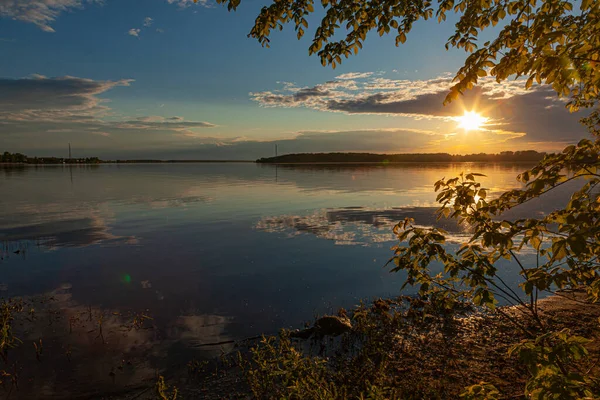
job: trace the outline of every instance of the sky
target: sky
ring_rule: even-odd
[[[416,24],[406,43],[395,48],[393,36],[380,37],[373,31],[367,38],[364,49],[335,69],[322,66],[317,56],[308,56],[311,29],[319,22],[320,9],[310,18],[306,36],[298,41],[292,26],[272,34],[270,49],[247,36],[265,0],[243,0],[236,13],[209,0],[63,0],[0,0],[0,151],[20,152],[32,156],[67,156],[70,142],[74,157],[182,159],[253,159],[274,155],[275,143],[280,153],[348,151],[386,153],[443,152],[461,154],[523,150],[556,151],[589,135],[578,122],[582,115],[567,113],[561,100],[547,87],[537,85],[526,91],[522,80],[499,83],[484,77],[478,86],[448,106],[441,106],[453,76],[468,55],[462,50],[443,48],[454,26],[427,21]],[[487,120],[479,129],[465,129],[460,117],[467,111],[475,111]]]

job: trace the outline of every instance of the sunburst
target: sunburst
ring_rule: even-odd
[[[473,111],[465,111],[464,115],[457,118],[459,123],[459,127],[467,131],[478,130],[487,122],[487,118],[484,117],[477,113]]]

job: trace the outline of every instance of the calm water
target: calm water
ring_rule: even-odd
[[[275,167],[270,165],[225,164],[111,165],[80,167],[51,166],[0,170],[0,240],[2,247],[0,294],[4,297],[52,293],[59,309],[72,315],[84,315],[87,310],[108,315],[143,312],[152,317],[153,330],[119,334],[117,317],[106,317],[104,331],[115,357],[103,361],[84,347],[96,343],[95,334],[82,328],[77,340],[69,339],[74,364],[83,365],[93,357],[97,366],[86,372],[85,367],[66,367],[71,373],[101,376],[104,381],[115,359],[137,351],[155,357],[120,381],[142,380],[142,372],[204,354],[198,345],[272,332],[283,326],[299,327],[316,314],[353,306],[363,299],[398,294],[404,275],[388,273],[383,266],[391,255],[390,248],[395,243],[391,230],[394,223],[412,215],[420,225],[433,225],[434,181],[466,171],[484,172],[483,182],[491,195],[520,186],[515,177],[526,165],[456,164]],[[42,374],[35,384],[52,394],[61,393],[60,374]],[[533,203],[526,213],[538,212],[555,206],[554,201]],[[515,266],[506,265],[502,274],[512,283],[518,284]],[[54,349],[66,348],[60,332],[54,332]],[[449,223],[444,226],[460,239],[461,231]],[[38,340],[32,330],[25,333],[25,340]],[[50,389],[44,379],[54,381]]]

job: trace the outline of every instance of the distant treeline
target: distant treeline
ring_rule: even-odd
[[[32,164],[95,164],[103,162],[98,157],[76,158],[43,157],[29,157],[20,153],[13,153],[5,152],[0,154],[0,163],[9,163]]]
[[[446,153],[426,153],[404,154],[383,154],[361,153],[306,153],[282,155],[277,157],[261,158],[256,161],[258,163],[377,163],[426,162],[534,162],[542,160],[546,153],[542,153],[532,150],[525,151],[507,151],[496,154],[488,154],[484,153],[464,155],[453,155]]]
[[[135,159],[133,160],[116,160],[100,161],[103,163],[164,163],[224,163],[222,162],[229,163],[239,163],[252,162],[248,160],[165,160],[143,159]]]
[[[116,163],[120,164],[131,163],[202,163],[225,162],[252,162],[247,160],[160,160],[146,159],[124,160],[101,160],[97,157],[79,158],[41,157],[30,157],[20,153],[13,153],[5,152],[0,154],[0,163],[34,164],[85,164]]]

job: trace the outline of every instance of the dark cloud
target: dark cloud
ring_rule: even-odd
[[[314,98],[320,98],[329,96],[333,93],[323,88],[325,86],[319,85],[311,88],[305,88],[299,89],[294,93],[290,95],[283,95],[271,93],[266,94],[261,100],[263,104],[272,105],[276,106],[281,105],[293,106],[296,104],[307,102]],[[334,83],[331,82],[327,84]]]
[[[329,96],[330,92],[322,89],[320,86],[318,86],[311,88],[305,88],[301,89],[293,95],[294,101],[304,101],[312,97],[318,97]]]
[[[168,130],[182,130],[190,128],[199,128],[214,127],[215,125],[207,122],[199,121],[186,121],[180,117],[175,117],[165,118],[152,116],[154,117],[144,117],[134,120],[119,122],[111,124],[111,128],[128,129],[155,130],[159,130],[163,129]]]
[[[516,145],[532,144],[542,142],[554,142],[560,145],[577,141],[588,134],[585,129],[579,122],[584,113],[571,114],[565,109],[563,101],[559,99],[551,88],[546,86],[537,86],[529,90],[525,90],[521,81],[511,81],[500,84],[488,78],[482,79],[479,85],[448,105],[442,105],[451,85],[451,79],[447,76],[422,81],[394,80],[362,74],[350,74],[343,79],[352,79],[353,88],[338,84],[334,90],[324,91],[322,88],[333,83],[326,83],[309,88],[300,89],[288,85],[282,93],[266,92],[252,93],[252,99],[267,107],[303,107],[321,111],[340,112],[351,114],[375,114],[392,115],[416,118],[438,118],[449,122],[463,114],[465,110],[477,110],[490,120],[484,129],[499,134],[505,133],[512,134]],[[318,93],[319,96],[302,96],[301,93]]]
[[[71,110],[75,111],[88,110],[98,106],[100,100],[97,96],[117,86],[128,86],[133,80],[105,81],[98,81],[68,76],[63,77],[49,78],[39,75],[28,78],[18,79],[0,78],[0,117],[5,116],[10,113],[33,111],[48,111],[57,110],[64,111]]]
[[[181,117],[146,116],[135,118],[117,119],[100,95],[118,86],[129,86],[132,80],[100,81],[69,76],[52,78],[37,75],[29,78],[17,79],[0,79],[0,135],[4,138],[6,146],[12,149],[19,149],[26,145],[23,151],[30,154],[31,140],[35,140],[39,147],[48,146],[52,136],[58,136],[63,141],[71,141],[83,136],[87,137],[86,147],[95,147],[93,137],[100,143],[106,143],[106,138],[117,136],[129,137],[126,141],[138,140],[137,148],[140,148],[139,139],[140,133],[144,133],[146,141],[150,143],[160,141],[165,142],[165,136],[169,136],[171,141],[177,137],[196,136],[196,129],[215,127],[215,125],[204,121],[188,121]],[[203,143],[219,143],[216,138]]]

